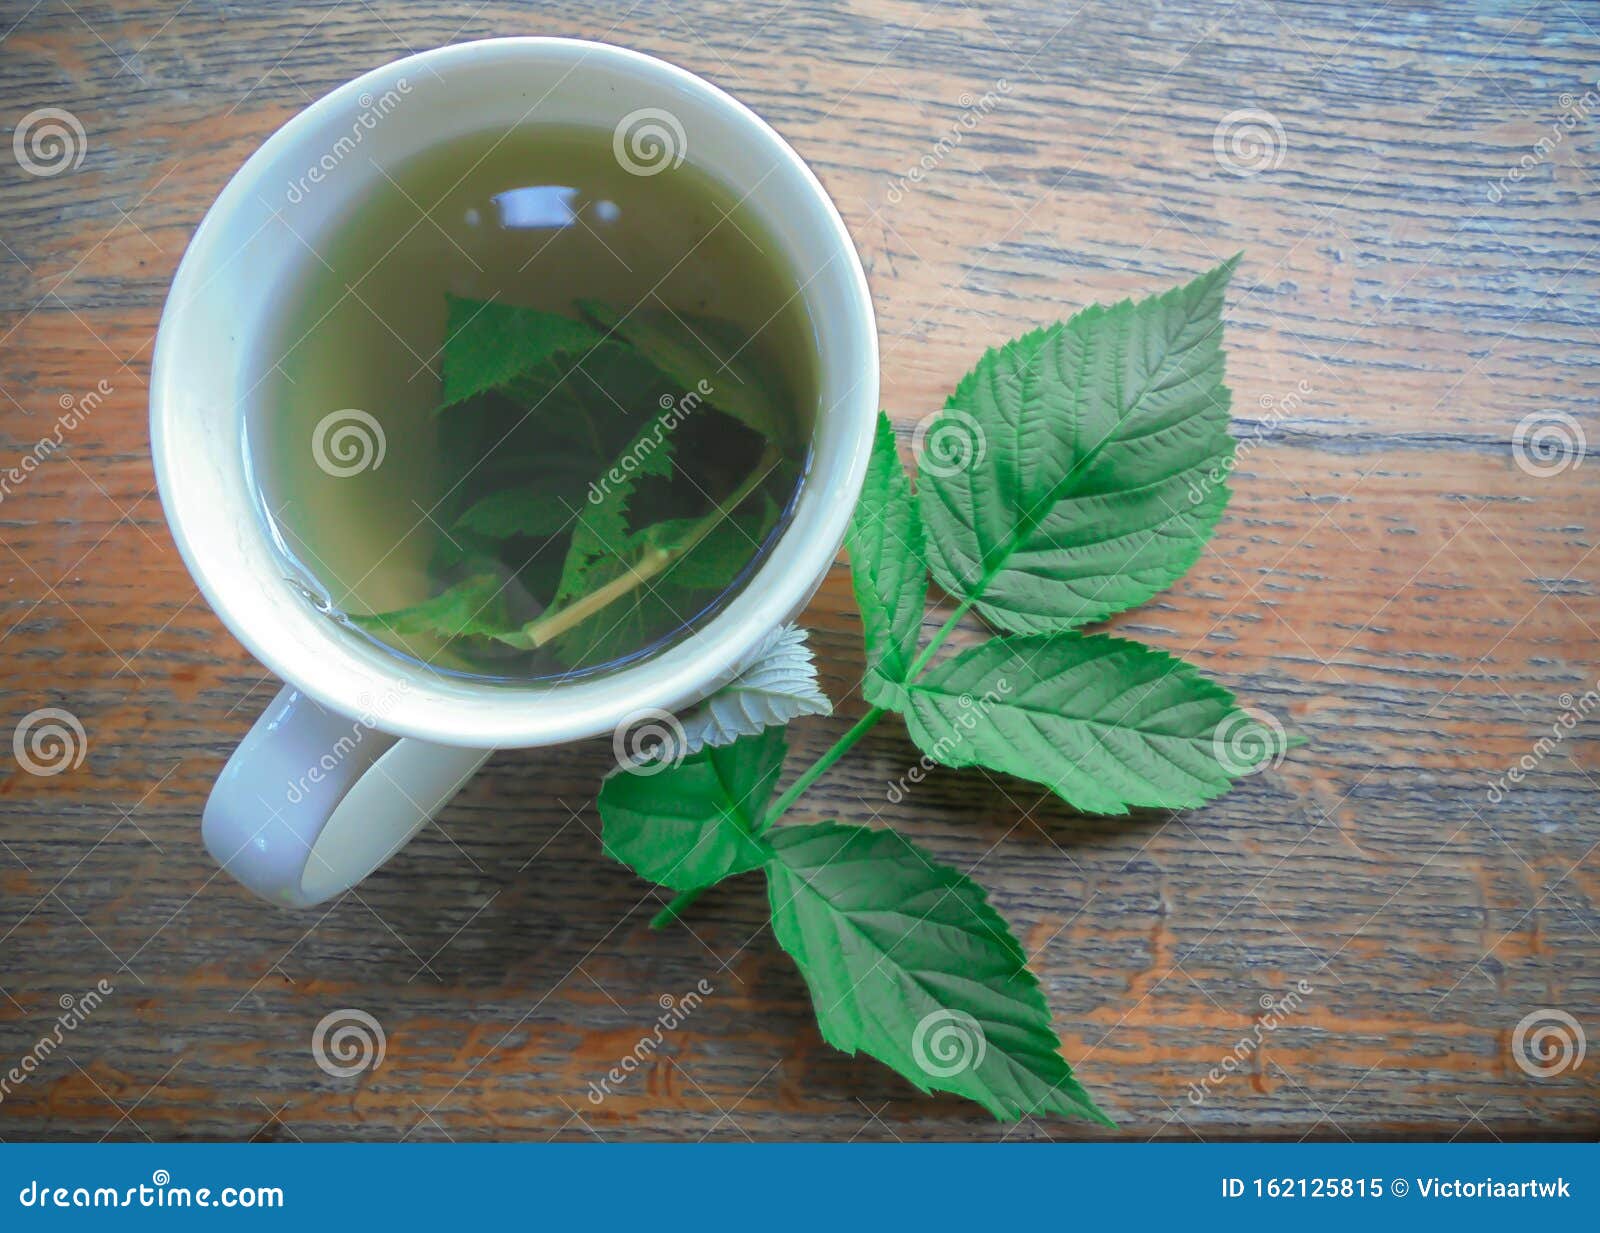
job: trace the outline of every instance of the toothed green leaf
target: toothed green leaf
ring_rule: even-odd
[[[614,460],[607,474],[591,489],[586,504],[577,511],[573,534],[555,603],[568,603],[633,567],[646,550],[661,546],[629,531],[629,505],[642,479],[651,476],[671,476],[675,440],[658,415],[645,425]]]
[[[923,1091],[943,1090],[977,1101],[1001,1121],[1054,1113],[1110,1124],[1060,1055],[1047,1004],[1017,942],[979,885],[893,832],[826,823],[777,829],[768,837],[774,853],[766,865],[774,931],[781,945],[795,960],[809,988],[823,1039],[845,1053],[867,1052],[891,1067]]]
[[[359,626],[376,631],[386,631],[403,636],[430,635],[446,638],[472,636],[495,637],[515,629],[519,623],[510,612],[512,589],[500,575],[485,573],[471,576],[433,598],[405,608],[375,614],[352,614],[349,619]]]
[[[561,533],[573,523],[581,510],[582,494],[566,494],[520,486],[500,490],[478,501],[461,515],[455,526],[497,540],[516,536],[547,537]]]
[[[601,303],[586,301],[579,305],[584,314],[612,337],[623,339],[668,376],[677,386],[681,406],[686,408],[708,403],[774,442],[787,443],[793,432],[788,420],[778,413],[785,401],[775,396],[768,380],[755,361],[754,345],[748,335],[728,322],[661,309],[637,308],[625,313]]]
[[[652,881],[679,891],[711,885],[730,875],[761,867],[767,850],[758,838],[762,830],[762,814],[770,799],[787,749],[782,727],[775,727],[725,746],[705,748],[672,765],[681,750],[664,745],[656,756],[667,762],[647,760],[635,769],[625,769],[604,781],[598,800],[606,854]]]
[[[904,691],[905,719],[912,738],[932,759],[952,767],[979,765],[1041,783],[1081,811],[1120,815],[1132,807],[1184,808],[1199,805],[1227,791],[1233,777],[1253,768],[1230,764],[1223,726],[1240,713],[1232,695],[1181,660],[1135,642],[1105,636],[1070,634],[996,637],[934,667]]]
[[[976,600],[976,610],[994,626],[1020,633],[1057,632],[1098,620],[1141,603],[1182,576],[1198,557],[1229,495],[1223,480],[1233,451],[1221,348],[1223,295],[1235,261],[1230,261],[1185,286],[1148,299],[1087,308],[1063,323],[1036,330],[984,355],[924,433],[919,473],[919,495],[934,577],[948,592]]]
[[[650,524],[624,537],[612,559],[598,561],[586,577],[585,592],[646,563],[650,553],[682,553],[621,600],[600,611],[551,643],[567,663],[593,663],[625,654],[695,618],[725,592],[770,533],[777,517],[776,505],[760,491],[731,513],[715,520],[709,532],[685,550],[683,546],[690,541],[705,517]]]
[[[904,682],[914,659],[926,601],[927,571],[921,518],[897,450],[893,427],[881,411],[862,494],[846,536],[852,583],[863,626],[869,673],[893,682]]]
[[[438,409],[442,411],[471,397],[501,387],[561,354],[577,359],[601,341],[602,335],[586,322],[530,308],[448,295],[446,335],[442,350],[442,391]]]
[[[801,716],[830,714],[833,707],[818,685],[816,669],[804,630],[791,625],[780,628],[761,641],[738,667],[733,677],[703,702],[678,717],[682,748],[692,753],[705,746],[726,745],[767,728],[784,725]]]

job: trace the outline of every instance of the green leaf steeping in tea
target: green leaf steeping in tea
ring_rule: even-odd
[[[503,387],[548,361],[562,356],[581,357],[601,342],[605,336],[580,320],[534,309],[449,295],[445,341],[442,348],[442,389],[437,411],[442,412],[474,396]]]
[[[317,238],[317,261],[270,298],[274,317],[259,345],[274,359],[246,407],[252,481],[286,569],[326,613],[393,651],[453,674],[535,682],[610,669],[681,642],[725,608],[770,551],[795,501],[821,393],[822,364],[806,279],[755,204],[689,160],[643,178],[618,161],[610,134],[549,121],[460,135],[387,165]]]
[[[368,630],[462,641],[484,640],[554,656],[563,668],[586,667],[626,657],[698,617],[737,580],[766,542],[796,481],[797,468],[777,444],[792,435],[781,405],[751,362],[720,364],[707,338],[717,338],[733,357],[741,350],[726,324],[670,314],[630,317],[590,301],[583,311],[617,333],[559,314],[451,296],[443,350],[442,453],[459,473],[448,478],[459,512],[436,559],[455,571],[476,570],[418,605],[351,619]],[[692,441],[693,470],[677,462],[681,437]]]
[[[581,310],[611,337],[623,339],[687,392],[693,392],[776,444],[790,444],[795,429],[750,351],[748,338],[741,339],[739,329],[728,322],[710,318],[688,317],[668,309],[637,308],[624,314],[594,300],[581,303]]]

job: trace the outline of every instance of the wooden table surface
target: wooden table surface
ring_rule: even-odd
[[[1227,314],[1228,373],[1243,452],[1228,514],[1193,574],[1117,627],[1183,654],[1310,742],[1207,809],[1122,820],[1083,818],[1019,780],[942,770],[897,806],[882,791],[916,755],[899,725],[882,724],[792,815],[889,821],[982,881],[1034,956],[1070,1060],[1128,1137],[1594,1136],[1600,1074],[1600,878],[1595,697],[1600,619],[1600,464],[1583,447],[1600,441],[1600,13],[1587,3],[1102,2],[869,0],[262,4],[6,1],[0,16],[0,115],[8,133],[38,108],[64,108],[82,125],[81,166],[32,175],[0,143],[0,462],[20,462],[73,399],[93,412],[3,494],[2,739],[40,707],[68,710],[85,732],[83,762],[49,778],[27,773],[0,739],[0,1067],[35,1064],[0,1092],[0,1138],[1063,1138],[1107,1133],[1058,1120],[1001,1127],[957,1099],[925,1097],[875,1063],[822,1045],[799,976],[765,929],[759,882],[745,878],[707,896],[683,930],[647,931],[657,894],[600,853],[592,799],[611,745],[502,753],[405,853],[332,907],[294,915],[262,905],[213,869],[197,823],[212,778],[276,688],[201,602],[171,543],[154,489],[145,417],[152,339],[173,269],[209,201],[258,143],[317,95],[406,51],[497,34],[568,34],[632,45],[696,70],[756,107],[807,157],[839,205],[864,258],[880,319],[884,400],[903,442],[984,348],[1086,303],[1162,288],[1243,249]],[[795,725],[796,756],[820,752],[859,715],[860,632],[840,563],[807,614],[837,714]],[[376,1018],[387,1042],[381,1066],[339,1079],[315,1064],[313,1028],[343,1008]],[[597,1110],[586,1094],[655,1022],[659,1000],[705,979],[715,993]],[[1582,1065],[1520,1066],[1517,1027],[1531,1015],[1595,1046]],[[55,1045],[60,1008],[105,981],[112,991]],[[1258,1033],[1262,1005],[1308,985],[1277,1030]],[[1266,146],[1229,146],[1249,109]],[[1189,1098],[1243,1039],[1243,1063]],[[1491,801],[1493,783],[1527,756],[1533,767]],[[922,181],[892,190],[931,153]]]

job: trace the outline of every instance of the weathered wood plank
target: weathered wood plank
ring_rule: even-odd
[[[100,979],[115,989],[0,1105],[0,1137],[999,1137],[1009,1132],[956,1101],[925,1099],[869,1061],[836,1055],[817,1038],[800,980],[765,931],[753,879],[710,893],[682,931],[648,932],[657,893],[600,857],[592,797],[610,745],[504,753],[400,859],[325,914],[278,914],[216,875],[197,840],[208,783],[275,687],[199,602],[160,520],[143,421],[150,348],[168,278],[204,208],[255,144],[313,96],[406,49],[508,32],[599,36],[664,55],[727,86],[770,118],[820,171],[869,265],[884,344],[884,397],[904,444],[984,347],[1089,301],[1142,293],[1245,250],[1229,311],[1229,376],[1244,451],[1228,518],[1192,576],[1116,626],[1186,655],[1311,741],[1207,810],[1118,821],[1079,818],[1026,783],[942,770],[890,801],[916,751],[886,722],[808,796],[795,817],[883,818],[981,879],[1026,940],[1073,1062],[1133,1137],[1594,1134],[1599,1069],[1534,1080],[1514,1064],[1511,1033],[1527,1013],[1556,1007],[1600,1033],[1595,720],[1586,717],[1494,802],[1490,790],[1596,684],[1600,560],[1593,458],[1540,478],[1517,467],[1510,442],[1524,415],[1559,412],[1600,442],[1600,282],[1595,89],[1600,37],[1575,5],[1088,4],[749,3],[448,5],[373,4],[172,7],[141,2],[37,7],[0,42],[4,114],[68,107],[89,139],[82,167],[48,180],[0,170],[0,453],[20,458],[71,400],[109,389],[82,427],[0,501],[3,730],[44,705],[70,708],[88,734],[84,764],[52,779],[0,764],[0,1066],[21,1058]],[[837,715],[795,725],[795,760],[818,753],[859,714],[860,636],[841,564],[808,613]],[[376,1072],[335,1080],[314,1064],[312,1029],[344,1006],[381,1022],[388,1052]],[[1284,131],[1276,167],[1239,177],[1212,153],[1218,121],[1240,107],[1270,110]],[[645,1066],[596,1108],[589,1089],[700,979],[715,989]],[[1255,1048],[1265,996],[1297,1003]],[[1075,1125],[1023,1123],[1012,1138],[1098,1134]],[[1246,1037],[1240,1072],[1205,1082]],[[1493,191],[1529,155],[1527,176]]]

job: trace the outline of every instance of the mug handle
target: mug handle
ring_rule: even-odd
[[[491,750],[465,749],[394,736],[324,708],[296,688],[285,685],[243,739],[217,779],[203,812],[202,835],[206,848],[221,867],[255,893],[283,907],[310,907],[349,889],[395,854],[447,803],[490,756]]]

